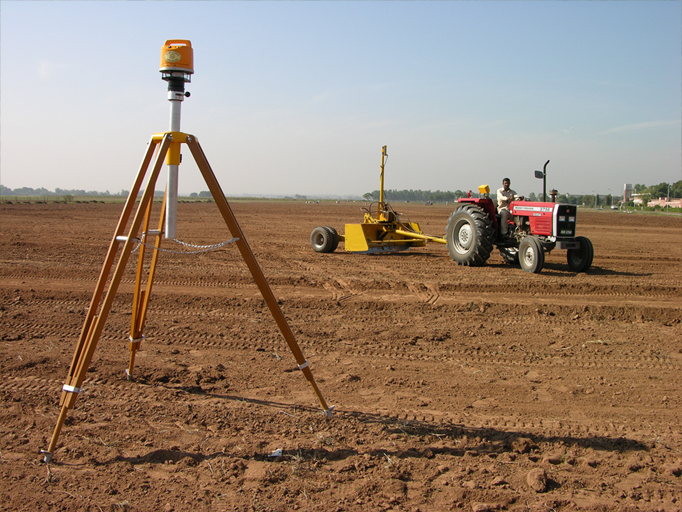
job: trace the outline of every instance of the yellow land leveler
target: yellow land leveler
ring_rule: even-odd
[[[415,247],[425,246],[428,241],[447,244],[445,237],[427,235],[422,232],[418,223],[408,221],[404,222],[401,218],[401,214],[396,212],[389,204],[384,201],[384,168],[387,157],[387,146],[382,146],[380,184],[380,197],[378,203],[371,203],[369,207],[360,209],[364,212],[364,218],[362,224],[345,224],[345,234],[339,234],[336,229],[330,226],[324,226],[316,227],[311,233],[310,242],[313,249],[317,252],[326,253],[333,252],[338,246],[339,242],[344,242],[346,251],[360,254],[387,253],[400,251]],[[372,215],[376,210],[376,218]]]

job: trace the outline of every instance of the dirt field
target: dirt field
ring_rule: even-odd
[[[70,411],[51,465],[42,464],[39,449],[46,449],[59,412],[59,396],[106,251],[122,208],[122,204],[0,205],[0,362],[5,377],[0,381],[0,510],[276,511],[437,511],[682,510],[682,323],[682,218],[579,211],[578,233],[592,239],[596,253],[591,271],[579,275],[569,272],[563,250],[548,255],[543,273],[535,276],[504,264],[496,251],[485,268],[464,268],[451,263],[445,246],[435,244],[391,256],[313,253],[307,237],[315,226],[361,222],[360,203],[324,204],[245,202],[231,205],[278,299],[327,402],[335,407],[334,417],[326,420],[310,387],[299,371],[234,244],[200,255],[162,253],[134,382],[125,380],[135,262],[130,263],[76,407]],[[179,204],[178,239],[198,244],[213,244],[230,238],[213,204]],[[430,234],[443,234],[450,207],[393,204]],[[163,247],[184,250],[168,241]],[[281,448],[282,457],[268,457]]]

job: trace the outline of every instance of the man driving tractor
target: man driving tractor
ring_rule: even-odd
[[[501,216],[501,221],[500,232],[501,236],[506,237],[508,233],[508,222],[511,216],[511,213],[509,207],[510,202],[514,200],[523,200],[523,196],[517,196],[515,191],[510,188],[510,178],[504,178],[502,182],[503,183],[503,187],[497,190],[497,209]]]

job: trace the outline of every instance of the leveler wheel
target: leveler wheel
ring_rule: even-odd
[[[447,246],[452,259],[460,265],[473,266],[484,265],[490,255],[493,248],[492,242],[494,233],[491,219],[479,206],[471,204],[465,204],[452,213],[447,223],[446,234]]]
[[[540,273],[544,265],[544,250],[539,240],[533,236],[528,236],[523,238],[519,246],[519,262],[522,269],[527,272],[534,273]]]
[[[593,246],[590,240],[584,237],[577,237],[576,239],[581,246],[577,249],[569,249],[567,252],[567,259],[569,268],[575,272],[586,272],[591,266],[594,254]]]
[[[331,231],[324,227],[316,227],[312,232],[310,238],[311,247],[317,252],[326,253],[333,252],[335,248],[334,241],[334,237]],[[337,242],[338,244],[338,237]]]
[[[338,233],[336,229],[330,226],[325,226],[324,228],[331,233],[332,239],[333,241],[331,249],[329,252],[334,252],[338,246],[339,242],[339,237]]]

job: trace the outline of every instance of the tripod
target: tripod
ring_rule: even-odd
[[[243,233],[196,137],[179,131],[179,105],[184,95],[184,83],[180,89],[178,75],[175,71],[169,80],[169,99],[171,103],[171,131],[153,134],[111,241],[81,332],[59,403],[61,410],[48,449],[42,451],[46,463],[50,462],[69,409],[74,407],[125,270],[126,265],[135,246],[140,245],[132,308],[132,319],[129,340],[130,359],[126,374],[128,381],[132,379],[136,353],[144,338],[143,333],[162,237],[175,238],[175,202],[173,196],[177,194],[177,169],[180,162],[180,150],[182,143],[187,145],[236,244],[301,371],[312,387],[326,416],[331,417],[333,407],[328,407],[314,379],[309,366]],[[152,206],[155,186],[165,158],[169,168],[169,182],[166,191],[157,229],[150,229]],[[154,251],[146,280],[143,275],[145,248],[148,244]],[[148,181],[136,210],[134,203],[148,174]],[[125,231],[132,215],[132,222],[126,236]],[[146,240],[153,237],[155,242],[147,244]],[[109,282],[110,272],[115,265],[114,273]],[[177,41],[167,41],[165,48]],[[151,173],[148,168],[153,159]],[[189,81],[185,73],[184,80]]]

